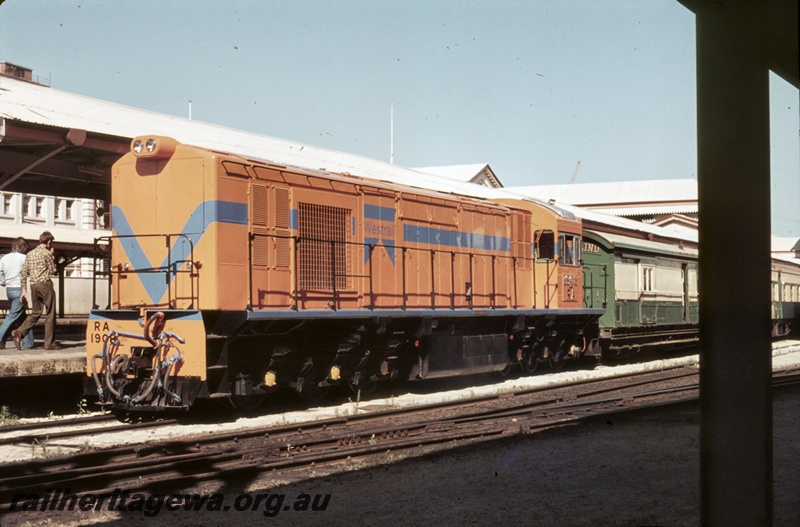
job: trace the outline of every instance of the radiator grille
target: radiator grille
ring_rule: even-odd
[[[349,277],[351,265],[349,245],[347,245],[351,211],[347,209],[314,204],[299,203],[299,233],[301,240],[299,250],[300,267],[299,272],[299,288],[305,290],[334,290],[334,284],[337,290],[350,290]]]

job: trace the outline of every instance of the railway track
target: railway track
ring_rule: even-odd
[[[65,419],[41,420],[36,422],[2,426],[0,441],[0,447],[14,445],[27,448],[34,444],[42,444],[49,443],[69,449],[69,443],[53,443],[60,440],[91,438],[123,432],[136,431],[207,422],[209,416],[203,415],[193,417],[188,415],[179,420],[162,418],[120,423],[118,416],[110,414],[102,414]],[[441,402],[414,406],[421,411],[434,408],[455,408],[508,397],[507,393],[477,397],[473,396],[454,402]],[[285,411],[290,412],[298,409],[295,404],[270,408],[266,415],[279,414]],[[515,393],[519,395],[540,392],[542,388],[518,389]],[[348,416],[351,422],[367,418],[366,413]],[[595,382],[592,378],[561,385],[566,386]],[[398,409],[381,415],[396,413],[401,414],[412,410]],[[376,406],[374,402],[364,401],[363,407],[370,408]],[[615,377],[623,378],[629,374],[619,374]],[[230,417],[230,411],[223,415]],[[375,410],[368,410],[374,414]],[[134,415],[138,419],[142,416]]]
[[[0,445],[31,444],[57,439],[62,439],[101,434],[169,426],[177,424],[177,420],[171,419],[146,422],[128,423],[121,423],[113,414],[103,414],[83,417],[79,417],[66,420],[46,421],[7,426],[2,429],[4,436],[0,438]],[[87,426],[97,424],[102,426],[87,427]],[[29,432],[21,434],[17,432]]]
[[[115,434],[119,432],[145,431],[151,429],[164,428],[180,424],[177,419],[157,419],[120,423],[117,417],[111,414],[104,414],[60,420],[44,421],[6,426],[2,427],[3,435],[0,439],[0,446],[11,445],[28,448],[32,445],[48,445],[67,448],[69,453],[70,445],[59,440],[95,438],[105,434]],[[334,418],[316,422],[331,424],[342,422],[354,423],[379,416],[405,415],[409,416],[421,412],[429,412],[436,409],[453,412],[462,407],[469,408],[476,404],[486,404],[499,399],[506,399],[514,395],[518,397],[530,394],[543,393],[557,388],[539,388],[517,389],[512,395],[506,393],[467,398],[449,402],[439,402],[415,406],[407,409],[397,409],[379,412],[372,411],[350,416],[345,419]],[[588,379],[560,385],[565,388],[596,382],[596,380]],[[612,378],[625,379],[634,374],[617,375]],[[282,413],[282,408],[272,408],[269,413]],[[283,428],[296,429],[298,425],[291,425]],[[189,419],[181,422],[191,424],[193,420]],[[239,431],[232,435],[245,435]],[[227,436],[218,434],[214,436],[223,438]],[[280,426],[271,428],[280,431]]]
[[[180,420],[163,418],[120,423],[117,415],[103,414],[62,419],[45,420],[29,423],[10,425],[4,425],[1,429],[0,446],[15,445],[24,447],[56,441],[85,437],[94,438],[108,434],[191,424],[195,422],[207,422],[208,417],[202,417],[199,421],[189,416]],[[469,405],[473,402],[488,401],[506,395],[492,395],[479,398],[472,397],[459,403],[436,403],[432,406],[446,406]],[[268,414],[278,414],[297,410],[296,404],[270,408]],[[542,388],[530,388],[523,391],[517,390],[518,395],[540,391]],[[789,347],[794,349],[798,343],[791,340]],[[374,403],[365,402],[364,406],[375,406]],[[69,452],[69,444],[62,444]],[[590,379],[582,382],[597,382]],[[418,408],[426,408],[432,405],[426,405]],[[351,421],[359,417],[350,417]],[[97,425],[91,428],[86,425]]]
[[[411,455],[447,444],[486,441],[512,434],[528,434],[582,420],[696,399],[698,394],[698,375],[695,367],[681,367],[670,370],[621,376],[591,382],[583,381],[555,387],[528,389],[511,394],[322,420],[306,423],[127,446],[57,458],[5,465],[0,483],[0,512],[6,512],[15,496],[40,493],[46,489],[69,488],[73,492],[111,493],[116,489],[157,491],[190,488],[200,483],[222,477],[226,479],[266,472],[276,473],[385,456],[389,453],[396,455]],[[799,383],[800,373],[796,369],[774,373],[776,386]]]
[[[695,398],[697,394],[697,369],[686,367],[664,372],[630,375],[593,382],[580,382],[564,386],[524,390],[511,395],[495,396],[454,403],[438,403],[415,408],[336,418],[298,425],[280,426],[262,430],[230,433],[114,448],[60,458],[5,465],[0,483],[0,502],[5,508],[13,496],[40,491],[45,488],[68,488],[97,492],[123,487],[129,490],[157,488],[166,485],[173,489],[191,486],[224,475],[230,477],[255,471],[281,471],[372,456],[390,451],[399,452],[435,447],[448,442],[483,441],[514,433],[529,433],[591,417]],[[791,382],[785,373],[780,382]]]

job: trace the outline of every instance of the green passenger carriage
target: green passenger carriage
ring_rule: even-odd
[[[697,249],[684,246],[683,242],[656,241],[617,234],[596,232],[586,230],[583,241],[584,307],[605,308],[605,313],[599,320],[599,335],[588,347],[592,354],[615,357],[637,352],[649,347],[682,347],[696,344],[698,337]]]

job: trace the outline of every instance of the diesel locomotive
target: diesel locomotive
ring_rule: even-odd
[[[243,407],[261,403],[265,394],[289,388],[312,400],[322,396],[332,386],[347,385],[356,390],[368,390],[381,381],[418,379],[507,370],[515,366],[529,372],[542,365],[560,367],[568,359],[580,357],[598,337],[596,320],[606,312],[602,306],[584,306],[581,222],[568,212],[531,199],[478,199],[361,178],[352,174],[302,169],[181,144],[165,136],[135,137],[130,150],[112,167],[112,236],[98,241],[98,247],[110,247],[105,266],[94,274],[107,281],[110,305],[92,310],[87,329],[87,373],[84,393],[97,397],[100,404],[121,410],[189,409],[198,399],[225,399]]]

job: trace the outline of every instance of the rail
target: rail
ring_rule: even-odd
[[[663,407],[695,400],[698,396],[697,369],[689,367],[637,373],[543,387],[527,388],[508,393],[351,415],[312,419],[308,421],[208,434],[120,446],[59,457],[30,460],[6,464],[0,482],[0,513],[31,510],[19,507],[20,496],[41,495],[41,489],[69,489],[67,493],[109,494],[121,488],[131,492],[156,489],[162,484],[177,490],[193,487],[204,481],[222,480],[231,481],[240,476],[249,482],[256,473],[284,474],[294,468],[309,468],[391,452],[413,451],[420,452],[429,445],[462,445],[464,441],[505,437],[513,433],[532,433],[596,418]],[[796,371],[775,371],[772,386],[795,386],[798,382]],[[72,442],[78,450],[80,435]]]

